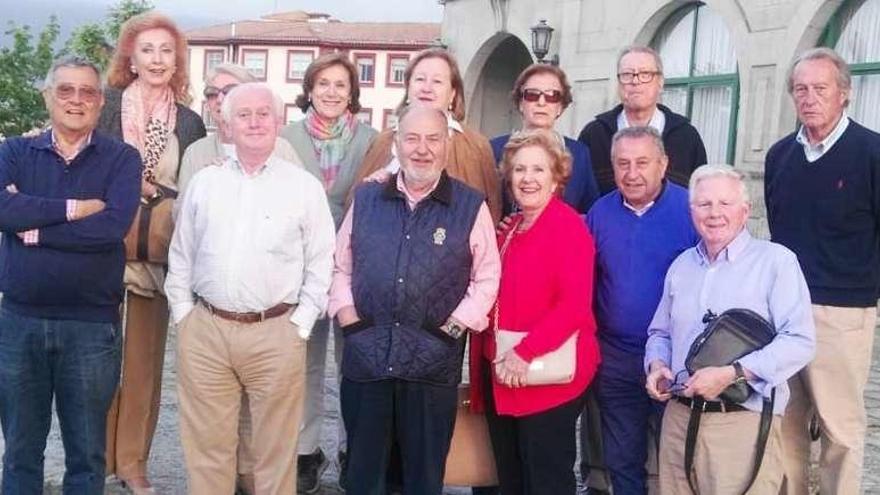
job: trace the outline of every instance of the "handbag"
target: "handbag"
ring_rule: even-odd
[[[762,348],[772,342],[776,335],[774,327],[760,315],[748,309],[734,308],[715,316],[710,310],[703,318],[706,328],[693,342],[685,359],[685,366],[690,374],[704,367],[729,365],[746,355]],[[749,482],[743,493],[747,493],[757,477],[765,451],[771,424],[775,399],[775,388],[768,398],[764,398],[756,446],[755,458]],[[694,397],[685,443],[685,469],[689,486],[693,492],[697,493],[692,480],[693,461],[700,420],[703,411],[704,399]],[[728,387],[719,395],[723,402],[738,404],[746,401],[750,395],[751,389],[745,381],[738,381]]]
[[[141,198],[140,204],[132,224],[124,240],[127,261],[138,261],[162,264],[167,264],[169,247],[174,227],[172,213],[174,201],[178,194],[175,190],[159,184],[154,184],[158,193],[152,198]]]
[[[557,349],[537,357],[530,362],[526,377],[526,385],[537,385],[566,384],[571,383],[574,379],[576,369],[577,347],[578,332],[575,332]],[[500,303],[496,300],[493,315],[493,326],[496,348],[496,355],[502,355],[515,347],[528,334],[525,332],[500,329],[498,324]],[[500,250],[500,255],[502,259],[516,230],[517,222],[510,229]]]
[[[470,408],[470,385],[461,385],[458,390],[458,402],[454,429],[449,451],[447,456],[444,480],[444,485],[455,486],[469,486],[473,487],[496,486],[498,482],[495,459],[488,430],[487,422],[484,414],[472,412]]]

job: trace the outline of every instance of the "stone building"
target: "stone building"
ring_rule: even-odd
[[[491,137],[518,127],[518,113],[511,107],[508,95],[517,74],[532,61],[531,28],[544,18],[554,30],[548,59],[557,56],[573,87],[575,102],[560,119],[560,131],[574,137],[593,116],[617,104],[615,61],[622,46],[647,43],[659,51],[664,60],[666,83],[662,101],[674,110],[690,117],[706,143],[710,162],[728,162],[750,175],[754,201],[753,214],[757,229],[766,233],[762,200],[763,159],[767,149],[779,138],[796,129],[796,114],[787,92],[787,69],[797,53],[814,46],[834,46],[850,63],[855,77],[849,116],[873,129],[880,130],[880,0],[538,0],[440,0],[445,6],[441,39],[457,57],[465,76],[469,122]]]
[[[211,123],[203,103],[204,75],[211,66],[224,62],[234,62],[244,65],[260,80],[272,86],[285,102],[285,121],[290,122],[303,118],[303,114],[293,103],[300,93],[302,80],[306,69],[313,60],[324,53],[337,51],[349,54],[359,73],[362,109],[357,118],[381,131],[395,121],[394,110],[404,95],[404,71],[412,55],[436,43],[441,27],[435,23],[394,23],[342,22],[326,14],[294,11],[268,15],[256,20],[239,21],[195,29],[188,31],[190,83],[195,97],[192,108],[206,118],[210,127]]]

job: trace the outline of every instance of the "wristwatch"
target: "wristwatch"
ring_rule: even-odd
[[[735,372],[735,378],[733,383],[740,383],[746,381],[746,377],[742,366],[737,360],[731,364],[733,365]]]
[[[455,322],[450,318],[447,322],[440,326],[440,329],[454,339],[460,338],[465,332],[467,328]]]

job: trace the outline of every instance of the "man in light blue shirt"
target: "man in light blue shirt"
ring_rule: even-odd
[[[711,402],[704,415],[694,458],[695,486],[700,493],[741,493],[747,488],[755,455],[755,444],[763,401],[776,388],[774,416],[761,469],[750,493],[777,493],[783,477],[781,443],[781,420],[789,395],[787,380],[814,357],[815,335],[808,288],[795,255],[784,246],[752,238],[745,226],[750,209],[747,190],[741,175],[728,165],[705,165],[695,171],[690,180],[690,213],[702,241],[697,246],[684,252],[673,262],[666,276],[663,295],[648,331],[645,361],[648,394],[662,402],[674,398],[667,407],[662,426],[660,464],[660,493],[690,493],[684,467],[684,442],[692,398],[699,397]],[[718,315],[731,308],[750,309],[770,321],[778,334],[770,344],[743,357],[734,365],[702,368],[688,377],[684,362],[692,343],[705,328],[704,317],[709,311]],[[744,404],[720,404],[718,395],[733,382],[745,379],[753,392]]]

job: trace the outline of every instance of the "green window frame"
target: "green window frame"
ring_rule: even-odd
[[[702,75],[695,74],[697,47],[698,41],[698,29],[701,11],[708,8],[703,2],[695,2],[684,6],[672,13],[657,32],[650,45],[660,53],[661,49],[660,43],[662,34],[673,29],[682,22],[687,22],[686,18],[689,13],[693,12],[688,66],[688,75],[665,78],[664,93],[683,89],[686,93],[686,106],[684,115],[689,119],[693,120],[694,100],[694,92],[703,88],[714,87],[730,88],[730,109],[725,156],[726,162],[730,164],[734,164],[737,133],[737,123],[739,107],[740,87],[738,68],[733,72],[720,74]],[[707,153],[710,163],[714,155],[713,150],[709,149],[710,144],[705,142],[705,137],[704,142],[707,146]],[[668,65],[664,60],[664,68]]]
[[[818,45],[835,49],[846,59],[848,54],[839,52],[838,46],[850,22],[858,15],[860,10],[864,8],[870,8],[880,12],[880,0],[847,0],[841,4],[826,26],[820,38]],[[880,51],[874,57],[857,61],[847,60],[853,80],[853,93],[856,93],[857,86],[868,77],[876,84],[880,84]],[[859,111],[851,107],[859,104],[858,95],[854,94],[848,113],[851,117],[856,116],[860,123],[876,131],[880,131],[880,116],[873,118],[877,108],[866,109],[868,113],[858,118]],[[862,33],[861,38],[865,40],[874,39],[867,33]],[[869,15],[869,11],[865,11],[862,15]]]

